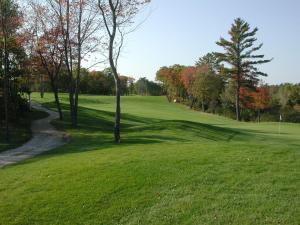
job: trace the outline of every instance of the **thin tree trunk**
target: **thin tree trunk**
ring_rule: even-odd
[[[240,82],[241,81],[237,80],[236,95],[236,119],[237,121],[241,121],[240,110]]]
[[[71,122],[72,126],[75,127],[75,121],[74,106],[74,94],[73,81],[71,81],[69,93],[70,110],[70,114]]]
[[[120,83],[119,78],[116,82],[116,109],[115,120],[114,135],[115,139],[115,143],[120,143],[121,138],[120,137],[120,126],[121,114],[120,97],[121,96],[120,89]]]
[[[43,98],[44,98],[44,82],[43,75],[40,75],[40,97]]]
[[[7,40],[6,33],[4,33],[4,96],[5,114],[5,137],[6,141],[9,141],[10,137],[9,136],[9,116],[8,109],[9,87],[8,70],[8,59],[7,44]]]
[[[62,120],[63,120],[63,116],[61,108],[61,106],[58,95],[58,91],[56,89],[54,92],[55,100],[57,108],[59,115],[59,119]]]
[[[258,110],[258,123],[260,123],[261,119],[261,113],[259,108]]]
[[[6,141],[9,141],[9,125],[8,108],[8,89],[7,85],[8,86],[7,78],[5,75],[4,84],[4,97],[5,113],[5,137]]]
[[[205,107],[204,100],[202,100],[201,103],[202,108],[202,112],[205,112]]]
[[[75,97],[74,104],[74,121],[73,126],[76,127],[77,127],[78,121],[78,101],[79,91],[77,86],[75,89],[75,94],[74,92]],[[77,81],[78,83],[80,82],[78,81]]]
[[[28,93],[28,97],[29,105],[29,109],[31,112],[31,93]]]
[[[80,9],[79,16],[78,28],[78,32],[77,37],[78,45],[77,52],[78,50],[77,63],[77,71],[75,83],[75,88],[74,92],[75,96],[74,105],[74,122],[73,126],[75,126],[76,128],[77,124],[78,104],[79,86],[80,81],[81,65],[81,52],[82,48],[81,39],[81,27],[83,8],[82,10],[83,4],[81,0],[79,5]]]
[[[190,109],[193,109],[195,102],[195,98],[193,96],[192,99],[190,106]]]
[[[63,120],[63,116],[61,108],[61,106],[58,94],[58,90],[57,85],[56,85],[53,77],[50,77],[51,81],[52,90],[54,94],[56,106],[59,114],[59,119],[62,120]]]
[[[166,96],[169,103],[171,102],[171,97],[167,94]]]

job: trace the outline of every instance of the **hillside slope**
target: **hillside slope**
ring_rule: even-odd
[[[113,144],[114,97],[80,96],[79,127],[74,131],[67,122],[54,122],[56,126],[66,129],[71,135],[71,142],[63,147],[22,163],[0,169],[0,224],[160,224],[297,224],[300,220],[300,126],[296,124],[282,124],[280,135],[277,123],[240,123],[218,116],[192,111],[181,105],[168,103],[164,97],[145,97],[135,96],[122,98],[122,145]],[[48,94],[42,101],[36,94],[34,98],[49,107],[53,107],[52,96]],[[67,95],[62,95],[63,107],[67,109]],[[65,110],[66,121],[68,121],[68,114]]]

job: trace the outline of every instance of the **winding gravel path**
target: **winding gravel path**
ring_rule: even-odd
[[[66,137],[65,133],[57,130],[50,124],[51,121],[59,118],[58,113],[47,109],[36,103],[33,103],[32,106],[34,108],[41,111],[47,112],[50,115],[46,118],[42,119],[33,121],[31,125],[32,135],[33,135],[32,139],[23,145],[17,148],[5,151],[0,154],[0,167],[1,167],[31,158],[42,153],[58,147],[64,145],[66,142],[65,137]]]

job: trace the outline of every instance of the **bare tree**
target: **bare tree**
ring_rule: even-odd
[[[150,0],[98,0],[98,4],[99,12],[103,20],[104,25],[106,33],[105,38],[106,44],[108,48],[108,58],[109,62],[115,82],[116,102],[115,124],[114,131],[114,137],[117,144],[121,142],[120,131],[121,110],[120,101],[121,92],[120,87],[120,78],[118,72],[118,62],[124,42],[125,35],[135,30],[136,27],[133,20],[138,13],[145,4],[150,2]]]
[[[71,122],[73,127],[77,127],[78,100],[80,79],[82,64],[82,60],[87,58],[90,54],[97,50],[100,41],[96,37],[96,33],[101,25],[99,22],[95,8],[96,6],[92,0],[67,0],[63,1],[59,0],[47,0],[48,8],[53,11],[55,15],[55,19],[59,21],[59,23],[63,44],[64,63],[66,67],[69,80],[69,94],[70,110]]]
[[[43,4],[36,2],[30,2],[31,9],[30,14],[30,18],[27,18],[27,24],[28,48],[30,50],[32,46],[34,50],[32,54],[32,62],[34,58],[38,59],[37,66],[39,66],[44,70],[48,77],[50,81],[51,88],[54,95],[55,99],[56,106],[61,120],[63,119],[63,116],[59,99],[58,92],[58,85],[59,75],[63,62],[63,56],[62,41],[60,29],[59,25],[57,20],[53,20],[54,14],[50,11]]]

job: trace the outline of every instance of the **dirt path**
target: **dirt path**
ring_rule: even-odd
[[[64,140],[65,133],[57,130],[49,123],[53,120],[59,118],[58,113],[47,109],[36,103],[33,103],[32,106],[34,108],[41,111],[47,112],[50,115],[46,118],[42,119],[33,121],[31,125],[32,135],[32,139],[23,145],[17,148],[5,151],[0,154],[0,167],[15,163],[35,156],[65,144],[66,140]]]

